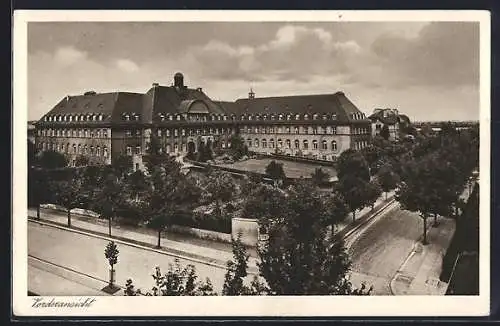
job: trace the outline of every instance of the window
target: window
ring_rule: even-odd
[[[178,144],[176,143],[174,143],[174,151],[177,152],[178,150]]]
[[[309,141],[305,140],[303,142],[303,149],[308,149],[308,142]]]
[[[313,120],[317,120],[318,118],[318,114],[314,114],[313,116]]]
[[[96,148],[96,156],[100,156],[101,154],[100,148],[98,145]]]
[[[174,137],[178,137],[178,129],[174,129]]]
[[[126,155],[131,156],[132,154],[132,150],[131,146],[127,145],[126,148]]]
[[[283,143],[281,139],[278,139],[278,147],[281,148],[283,147]]]
[[[337,143],[336,141],[332,141],[331,143],[331,147],[332,151],[337,151]]]
[[[252,141],[249,137],[247,140],[247,143],[248,147],[252,147]]]
[[[130,130],[126,130],[126,136],[129,137],[132,135],[132,131]]]
[[[140,154],[141,152],[141,146],[137,145],[135,148],[135,154]]]
[[[181,130],[181,135],[184,136],[186,136],[186,130],[184,129]]]
[[[304,134],[308,134],[309,132],[309,127],[305,126],[304,128],[303,126]]]
[[[328,141],[324,140],[322,142],[322,150],[327,150],[327,142]]]
[[[166,136],[169,137],[170,137],[170,129],[166,129]]]
[[[304,116],[304,120],[308,120],[309,117],[308,114],[305,114]]]
[[[86,128],[84,131],[84,137],[87,138],[88,138],[88,131]]]
[[[337,134],[337,128],[334,126],[332,126],[331,129],[331,134]]]
[[[282,127],[278,127],[277,129],[277,133],[281,134],[282,132]]]
[[[78,154],[82,154],[82,151],[81,144],[78,144]]]
[[[294,130],[295,134],[299,134],[299,127],[294,127]]]
[[[266,139],[263,139],[262,142],[262,146],[263,148],[267,148],[267,143]]]
[[[283,114],[279,114],[278,118],[279,120],[283,120]]]
[[[141,136],[141,130],[136,130],[135,133],[136,136]]]
[[[181,147],[181,151],[186,152],[187,147],[186,143],[182,143]]]
[[[189,130],[189,135],[192,136],[194,135],[194,130],[192,129]]]
[[[259,147],[259,139],[257,138],[255,138],[254,142],[255,142],[254,146],[257,147]]]
[[[104,129],[103,132],[103,137],[106,138],[108,137],[107,130],[108,129]]]
[[[286,129],[286,133],[290,134],[291,133],[291,129],[288,125],[288,127],[286,127],[285,131]]]
[[[295,149],[299,149],[300,148],[300,144],[299,140],[295,140],[294,143]]]
[[[270,127],[269,131],[270,129],[270,133],[274,133],[274,127]]]
[[[94,132],[92,129],[90,132],[90,137],[93,138],[94,136]]]
[[[313,140],[312,144],[313,142],[313,149],[317,150],[318,148],[318,144],[317,140]]]
[[[181,120],[181,116],[179,115],[177,115],[177,120],[180,121]]]
[[[94,146],[90,146],[90,155],[94,155]]]
[[[84,145],[83,152],[84,154],[88,154],[88,146],[86,145]]]
[[[300,114],[296,114],[295,116],[295,120],[300,120]]]
[[[108,157],[108,151],[107,147],[104,147],[103,150],[103,155],[104,157]]]
[[[321,129],[320,129],[322,134],[327,134],[327,131],[325,127],[321,127]]]
[[[165,152],[166,150],[166,153],[170,153],[171,151],[171,146],[172,145],[168,144],[166,146]]]
[[[269,145],[270,148],[274,148],[275,146],[274,145],[274,141],[275,140],[271,139],[270,138]]]
[[[315,135],[318,133],[317,130],[318,132],[317,127],[313,127],[312,129],[312,133]]]
[[[286,144],[286,148],[291,148],[291,141],[288,139],[286,139],[285,144]]]
[[[161,137],[162,136],[162,132],[161,129],[158,129],[157,132],[158,137]]]
[[[75,144],[72,145],[73,149],[73,153],[76,154],[77,153],[77,149]]]
[[[292,118],[291,114],[287,114],[286,119],[287,120],[291,120],[291,116]]]

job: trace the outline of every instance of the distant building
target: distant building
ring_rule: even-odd
[[[399,113],[397,109],[378,109],[377,107],[369,117],[371,121],[371,129],[373,137],[379,135],[384,127],[384,125],[388,127],[389,133],[389,140],[394,140],[399,139],[400,132],[404,127],[408,127],[411,123],[409,118],[405,115]]]
[[[106,93],[87,92],[81,95],[66,96],[36,123],[36,146],[41,150],[55,150],[68,156],[70,164],[75,164],[77,156],[82,155],[89,157],[90,164],[110,164],[113,156],[128,155],[133,156],[134,168],[142,168],[142,157],[146,151],[152,135],[156,135],[160,141],[162,149],[171,155],[180,156],[196,151],[201,142],[220,149],[228,149],[230,137],[235,134],[241,134],[251,151],[262,153],[276,153],[334,161],[347,148],[360,149],[368,145],[371,131],[371,121],[341,92],[329,94],[257,98],[252,90],[249,97],[232,102],[214,102],[199,88],[187,88],[182,73],[176,73],[173,86],[161,86],[155,82],[145,94],[124,92]]]
[[[27,130],[27,137],[30,142],[35,143],[36,127],[35,125],[36,121],[28,121]]]

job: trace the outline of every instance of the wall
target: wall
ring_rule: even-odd
[[[184,226],[174,225],[168,228],[175,233],[192,235],[198,238],[218,241],[222,242],[231,243],[231,234],[213,231],[188,227]]]
[[[232,236],[236,238],[238,236],[238,232],[241,232],[241,240],[244,244],[249,246],[256,247],[258,242],[258,223],[256,219],[236,218],[232,218]]]

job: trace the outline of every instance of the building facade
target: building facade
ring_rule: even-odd
[[[371,122],[341,91],[334,94],[257,98],[251,90],[248,98],[230,102],[214,102],[200,88],[192,89],[184,85],[183,75],[177,72],[172,86],[161,86],[155,82],[145,94],[124,92],[104,93],[87,92],[83,95],[67,96],[36,123],[35,144],[39,150],[55,150],[68,156],[70,164],[75,165],[79,156],[86,156],[91,164],[110,164],[113,157],[124,155],[132,156],[135,168],[139,168],[152,136],[156,136],[165,152],[180,157],[196,150],[201,142],[222,150],[230,147],[230,138],[237,133],[242,136],[251,151],[261,153],[273,153],[327,160],[334,160],[343,151],[349,148],[360,149],[368,145],[371,135]]]
[[[398,109],[382,109],[376,108],[373,112],[369,117],[371,123],[372,137],[374,137],[381,134],[383,128],[387,125],[388,131],[388,139],[393,141],[399,139],[402,128],[407,127],[411,124],[408,116],[399,113]]]

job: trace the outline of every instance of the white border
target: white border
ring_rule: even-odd
[[[198,11],[194,10],[156,11],[15,11],[13,21],[14,73],[13,146],[13,287],[13,313],[17,316],[251,316],[484,316],[489,314],[490,301],[490,117],[490,12],[486,11],[252,11]],[[31,307],[33,300],[27,296],[27,206],[26,189],[27,167],[26,148],[27,96],[27,23],[31,21],[247,21],[303,21],[396,21],[400,22],[421,21],[480,21],[480,138],[480,185],[481,189],[480,208],[480,250],[481,254],[480,269],[480,296],[445,296],[441,297],[423,296],[392,296],[349,297],[333,296],[267,297],[96,297],[96,302],[88,308],[82,309],[45,308],[37,309]],[[75,297],[55,297],[59,299],[71,299]]]

